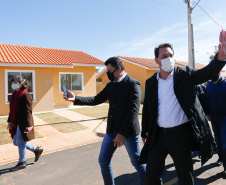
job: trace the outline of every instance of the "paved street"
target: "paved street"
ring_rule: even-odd
[[[11,173],[6,171],[17,163],[15,162],[0,166],[0,185],[7,185],[45,185],[49,184],[60,185],[64,184],[71,185],[103,185],[102,177],[100,171],[99,165],[97,161],[100,148],[102,142],[91,144],[62,151],[44,155],[40,159],[37,163],[33,163],[34,158],[27,159],[29,165],[26,169]],[[138,185],[137,176],[133,167],[130,162],[126,151],[124,147],[117,149],[112,161],[116,185]],[[195,183],[199,185],[214,184],[223,185],[225,181],[221,177],[222,167],[217,167],[213,164],[209,163],[200,169],[200,162],[196,156],[195,161],[195,177],[196,175]],[[176,174],[170,157],[168,157],[166,163],[166,170],[164,173],[163,178],[165,185],[173,184],[177,184]],[[213,162],[217,156],[215,154],[213,160]]]

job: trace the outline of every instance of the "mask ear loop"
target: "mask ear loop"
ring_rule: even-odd
[[[113,73],[117,70],[121,63],[121,60],[118,65],[112,73]]]
[[[119,65],[121,68],[122,61],[121,63],[121,59],[118,65],[114,71],[114,72],[118,69]]]
[[[19,83],[23,85],[24,82],[25,82],[25,78],[23,81],[23,82]]]

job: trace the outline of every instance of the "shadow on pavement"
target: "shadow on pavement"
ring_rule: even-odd
[[[0,177],[2,174],[11,173],[13,172],[8,171],[12,168],[6,168],[4,169],[0,169]],[[34,164],[35,163],[30,163],[26,165],[28,166],[27,167]],[[16,163],[15,164],[16,166]],[[14,167],[14,166],[13,165],[13,167]]]
[[[132,185],[139,185],[138,176],[136,171],[135,173],[129,174],[124,174],[115,178],[115,184],[118,185],[123,185],[121,184],[125,185],[123,184],[127,185],[125,184]]]
[[[115,178],[115,184],[118,185],[122,185],[126,184],[131,185],[140,185],[139,182],[137,172],[135,172],[131,174],[124,174]],[[166,183],[176,177],[176,173],[174,169],[173,171],[164,171],[164,173],[162,177],[163,182]],[[175,166],[172,164],[166,166],[169,168]],[[178,183],[173,184],[175,185]]]
[[[214,175],[207,177],[204,178],[206,179],[201,179],[197,178],[197,176],[201,175],[204,172],[210,169],[217,168],[218,168],[215,163],[210,163],[212,164],[209,164],[198,169],[194,171],[196,178],[195,176],[195,183],[197,184],[204,185],[212,183],[215,181],[216,181],[221,178],[222,178],[222,176],[221,172],[218,173]]]
[[[217,173],[208,177],[209,176],[205,176],[205,178],[199,178],[198,176],[207,171],[214,168],[218,168],[215,163],[210,163],[212,164],[205,165],[202,167],[195,170],[194,171],[194,178],[195,184],[201,185],[205,185],[213,183],[219,179],[223,178],[222,177],[222,172]],[[163,175],[162,178],[164,183],[165,183],[177,177],[176,171],[175,170],[169,171],[170,168],[174,167],[174,163],[173,165],[172,163],[165,166],[165,170]],[[197,159],[193,159],[193,164],[197,162],[199,162],[201,161]],[[179,184],[177,183],[173,184],[175,185]]]
[[[175,170],[170,170],[170,168],[174,168],[174,163],[169,163],[171,164],[165,165],[165,167],[164,172],[162,178],[164,184],[168,183],[169,185],[169,181],[170,181],[177,177],[176,170],[174,169]],[[170,185],[175,185],[179,183],[173,183],[171,184],[170,182]]]
[[[96,133],[96,135],[100,137],[104,137],[106,135],[102,133]]]

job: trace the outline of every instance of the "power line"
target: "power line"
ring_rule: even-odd
[[[162,5],[176,9],[181,11],[185,12],[185,11],[176,7],[170,6],[172,5],[165,4],[155,0],[149,0],[157,3],[158,3]]]
[[[200,9],[211,19],[220,27],[225,30],[222,26],[215,21],[205,10],[198,5],[199,1],[198,3],[195,3],[195,6],[191,9],[193,9],[197,6],[199,6]],[[179,10],[185,12],[185,11],[176,7],[163,3],[160,2],[156,0],[149,0],[159,4],[169,7]],[[188,0],[184,0],[185,2],[186,4]],[[200,15],[198,16],[202,16],[204,15]]]
[[[192,10],[195,9],[195,8],[198,4],[200,1],[200,0],[194,5],[196,6],[192,7]]]
[[[200,7],[199,8],[211,19],[216,23],[214,24],[216,24],[224,30],[225,30],[222,26],[215,21],[205,10],[198,5],[196,5]]]
[[[156,0],[149,0],[151,1],[162,5],[168,7],[175,9],[176,9],[185,13],[186,13],[186,11],[182,9],[172,6],[168,4],[163,3]],[[203,15],[199,15],[198,13],[198,16],[205,16]],[[188,0],[185,0],[185,4],[186,2]],[[195,7],[197,5],[196,3]]]

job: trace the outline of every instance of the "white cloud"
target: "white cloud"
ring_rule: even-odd
[[[116,51],[121,55],[129,56],[144,57],[152,58],[154,57],[153,52],[155,47],[162,43],[166,42],[170,42],[173,44],[176,42],[181,43],[179,42],[183,42],[184,39],[180,37],[176,37],[176,35],[186,34],[186,29],[184,29],[184,23],[177,23],[173,25],[168,27],[164,27],[160,30],[154,33],[153,33],[147,37],[143,38],[135,38],[130,40],[132,41],[117,43],[115,43],[111,45],[111,50]]]
[[[143,38],[134,38],[129,41],[126,41],[112,44],[110,48],[112,52],[117,53],[122,56],[140,57],[149,58],[154,58],[154,48],[162,43],[168,42],[173,44],[175,53],[175,59],[181,61],[188,62],[188,39],[187,26],[187,22],[179,22],[170,26],[161,28],[159,31],[152,33],[148,36]],[[221,28],[218,26],[210,19],[206,16],[203,16],[194,22],[194,38],[195,54],[195,58],[196,62],[201,63],[205,65],[209,63],[209,56],[214,53],[214,46],[218,46],[219,40],[219,35]],[[217,18],[222,18],[222,14],[218,12],[212,15]]]

